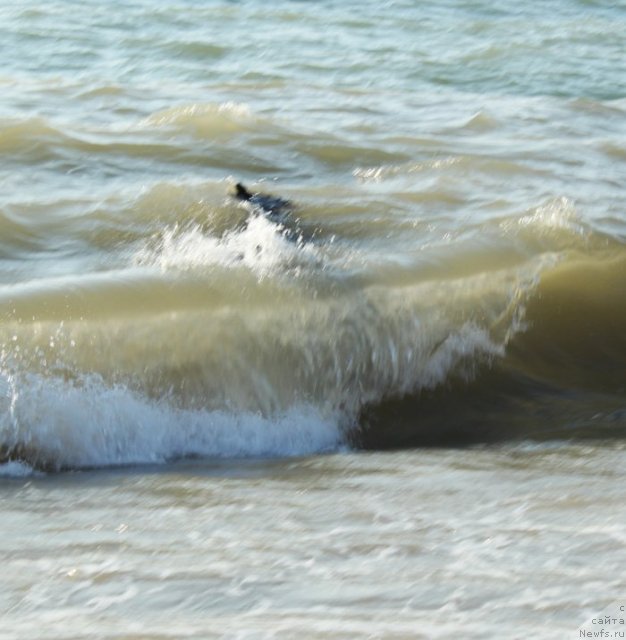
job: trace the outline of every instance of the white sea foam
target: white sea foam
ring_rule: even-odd
[[[296,266],[306,263],[315,263],[318,258],[315,248],[311,245],[291,241],[285,236],[283,227],[261,215],[251,215],[244,228],[232,231],[221,237],[207,234],[198,226],[183,227],[176,225],[166,228],[159,237],[137,251],[134,257],[135,264],[156,266],[163,271],[176,270],[195,270],[219,265],[226,267],[244,266],[261,277],[269,276],[273,272],[282,268]]]
[[[281,457],[307,455],[336,449],[341,445],[343,437],[338,421],[332,416],[325,416],[310,406],[298,406],[275,416],[264,416],[258,413],[178,409],[166,403],[145,398],[123,386],[109,386],[96,376],[86,376],[74,383],[60,379],[31,374],[18,376],[3,375],[4,394],[0,402],[0,440],[8,452],[15,452],[29,464],[53,469],[110,466],[132,464],[157,463],[188,456],[231,458],[244,457]],[[7,475],[22,475],[30,469],[25,464],[12,463],[4,464],[1,471]]]

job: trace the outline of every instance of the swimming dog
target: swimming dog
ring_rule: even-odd
[[[293,205],[290,201],[283,198],[267,194],[256,192],[251,192],[241,183],[236,183],[235,188],[234,197],[238,200],[247,204],[252,214],[263,215],[273,222],[279,225],[281,231],[288,240],[301,243],[304,239],[302,231],[297,224],[291,215],[294,209]]]
[[[292,204],[288,200],[278,197],[266,194],[258,193],[252,193],[241,183],[237,183],[235,187],[235,197],[239,200],[250,203],[251,206],[271,218],[280,217],[292,210]]]

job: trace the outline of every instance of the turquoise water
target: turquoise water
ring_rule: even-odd
[[[622,2],[302,2],[0,2],[0,507],[6,515],[0,536],[6,578],[0,588],[1,637],[293,637],[579,637],[578,626],[623,595],[624,469],[626,325],[626,5]],[[233,197],[235,183],[289,201],[277,216]]]

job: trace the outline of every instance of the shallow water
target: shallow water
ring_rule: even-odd
[[[624,459],[626,326],[626,93],[626,8],[622,2],[563,0],[498,7],[486,2],[225,2],[0,2],[0,450],[2,521],[6,637],[292,637],[454,637],[564,637],[622,595],[624,517],[619,488]],[[290,200],[291,209],[274,218],[231,197],[236,183]]]
[[[474,450],[431,450],[384,454],[349,454],[283,461],[213,463],[188,461],[167,467],[74,474],[10,482],[2,491],[5,517],[3,589],[8,607],[3,626],[18,638],[32,633],[35,619],[39,638],[156,638],[259,637],[363,638],[514,637],[579,637],[577,628],[622,590],[624,553],[623,447],[557,446]]]

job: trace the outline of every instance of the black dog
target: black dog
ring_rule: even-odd
[[[254,207],[270,217],[279,217],[292,210],[293,207],[289,201],[282,198],[270,195],[258,193],[251,193],[242,183],[237,183],[235,187],[235,197],[240,200],[248,202]]]
[[[236,183],[234,197],[241,201],[249,204],[252,212],[258,214],[263,215],[280,226],[283,235],[288,239],[295,242],[300,242],[304,241],[303,233],[291,215],[294,208],[290,201],[276,196],[256,192],[252,193],[241,183]]]

